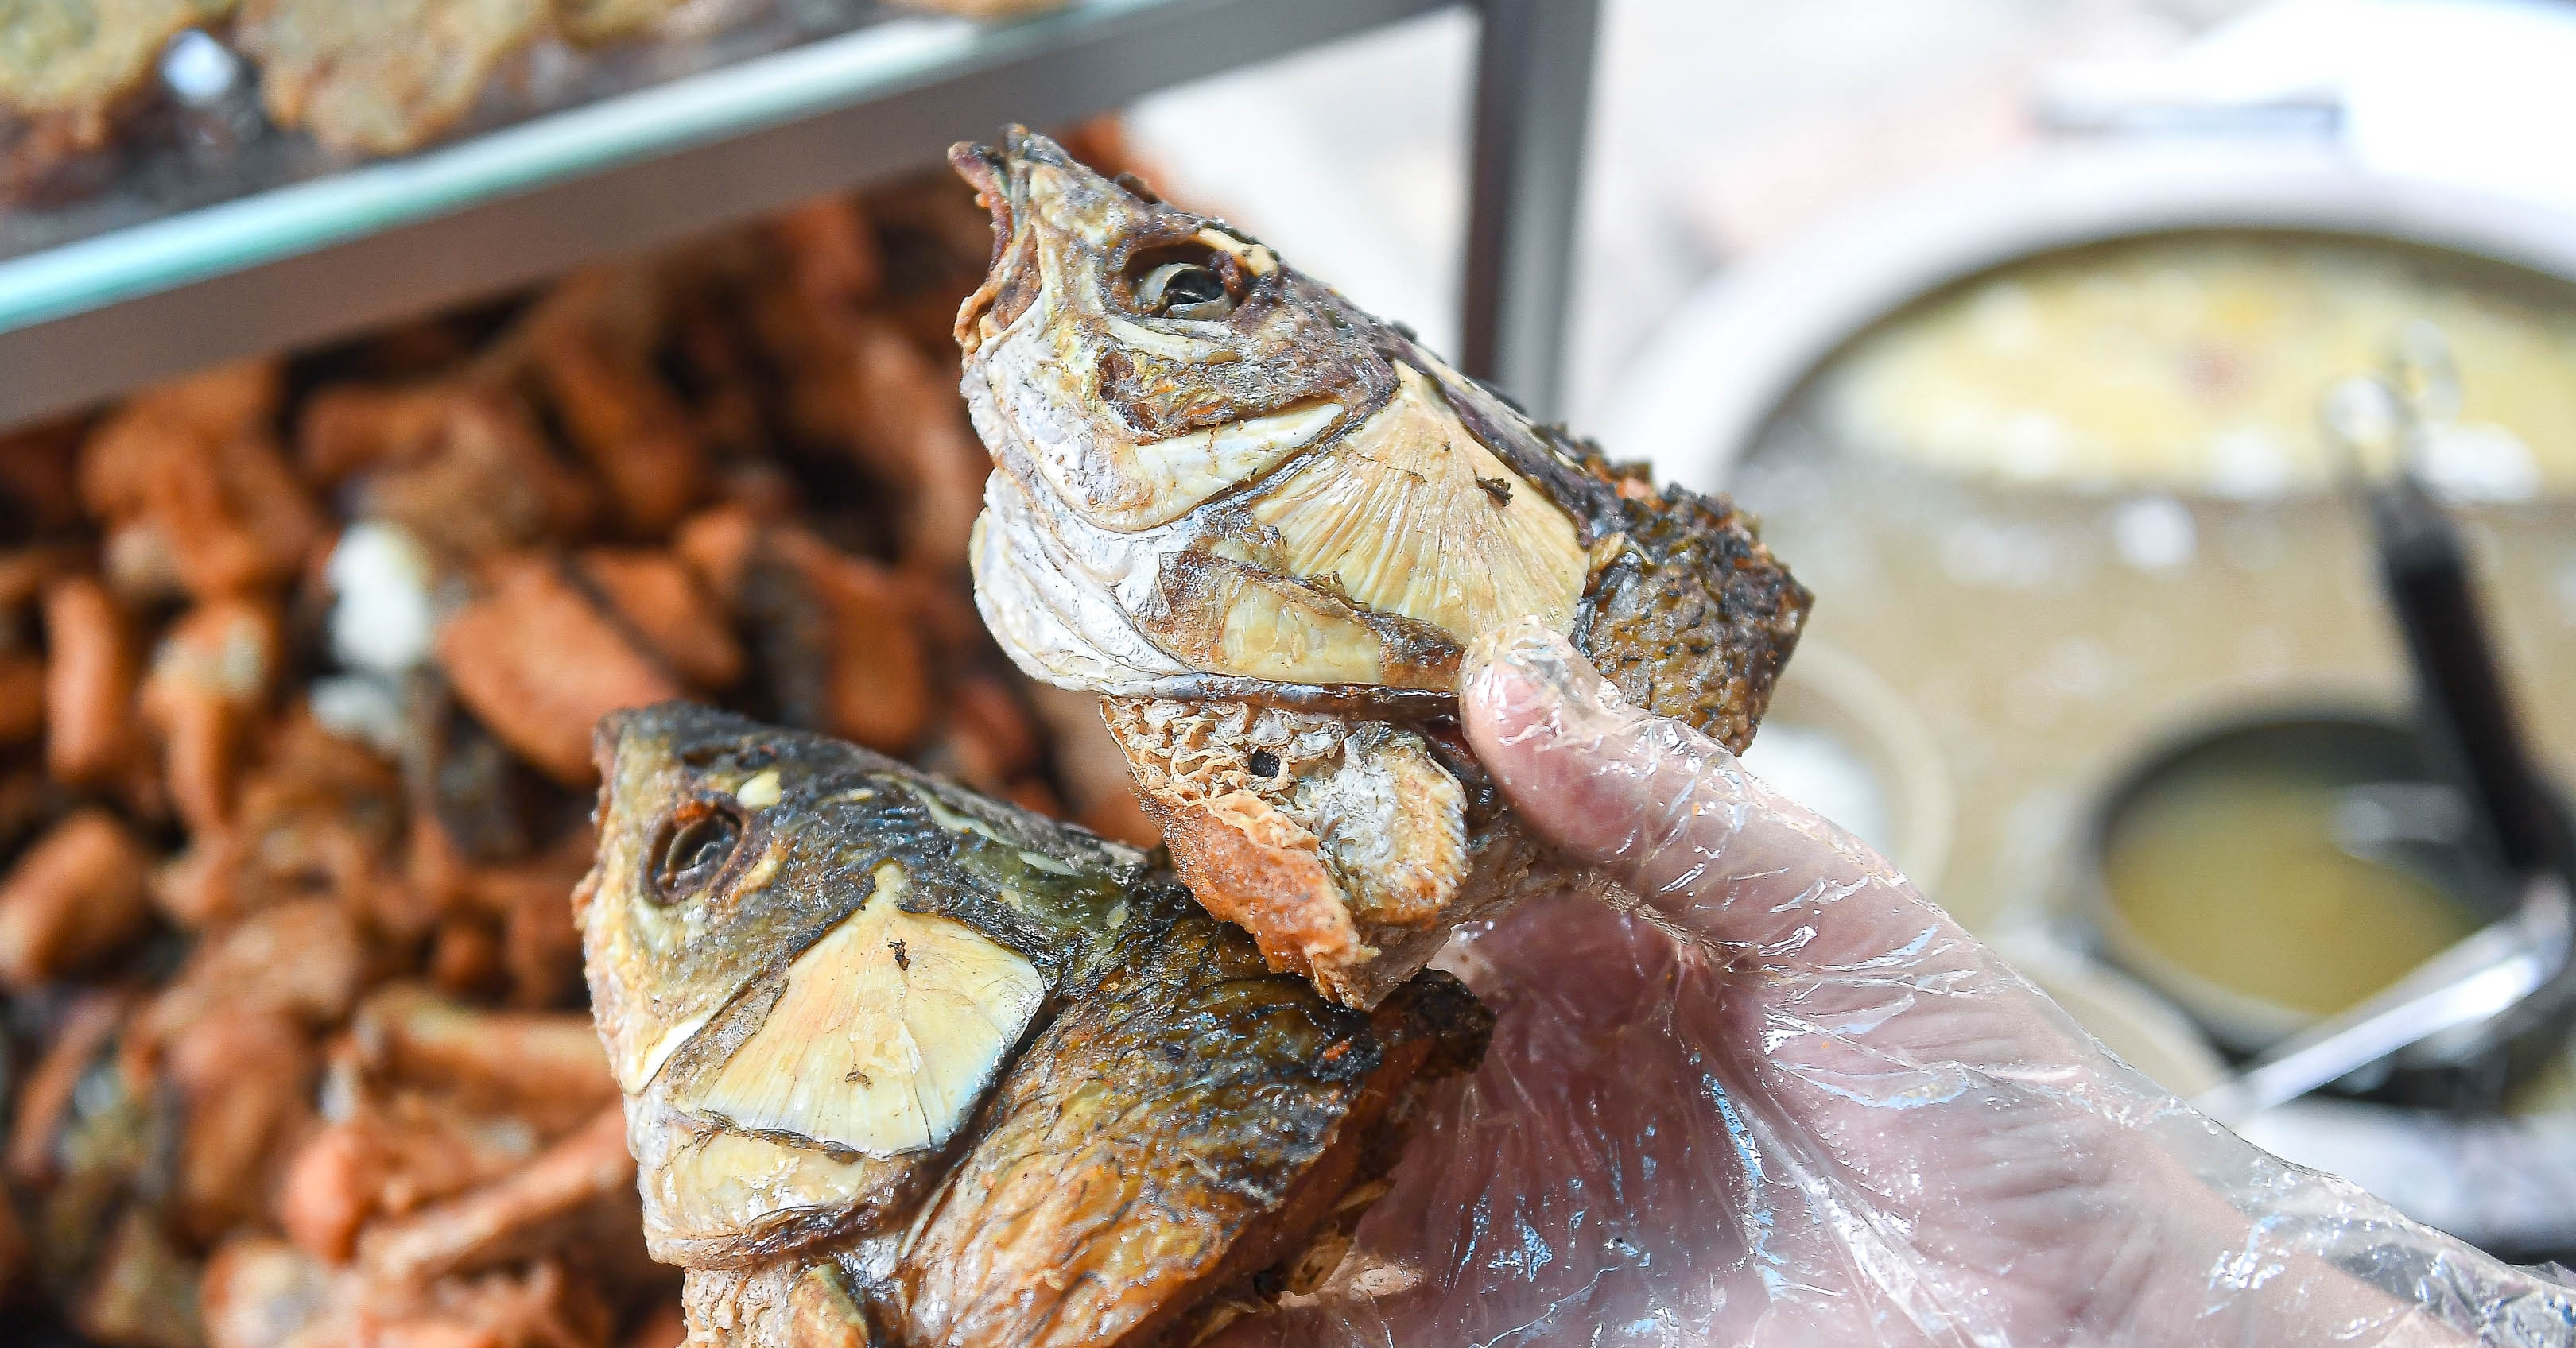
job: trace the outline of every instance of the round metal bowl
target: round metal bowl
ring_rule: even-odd
[[[2137,932],[2126,919],[2107,883],[2105,861],[2136,806],[2182,774],[2235,764],[2301,764],[2352,787],[2384,782],[2445,790],[2413,729],[2378,712],[2354,708],[2300,708],[2241,714],[2183,730],[2120,777],[2101,795],[2080,836],[2071,915],[2106,957],[2186,1013],[2217,1044],[2240,1053],[2255,1054],[2313,1024],[2317,1016],[2201,976]],[[2473,841],[2421,849],[2409,868],[2459,900],[2483,923],[2506,915],[2513,890],[2499,866]],[[2331,960],[2333,950],[2317,950],[2311,957]],[[2244,902],[2261,903],[2266,895],[2248,893]]]
[[[2407,245],[2576,282],[2576,220],[2541,207],[2443,185],[2370,174],[2320,150],[2183,143],[2057,148],[1897,191],[1836,214],[1796,239],[1730,267],[1684,302],[1631,367],[1594,426],[1614,453],[1652,454],[1661,473],[1701,489],[1717,489],[1773,414],[1842,346],[1911,303],[2007,263],[2080,246],[2169,234],[2218,230],[2330,236]]]

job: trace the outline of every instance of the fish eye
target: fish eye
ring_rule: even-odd
[[[675,819],[667,829],[657,853],[651,878],[650,897],[660,904],[676,904],[706,889],[721,875],[737,848],[742,832],[740,821],[722,809],[705,808],[700,812]]]
[[[1237,303],[1217,269],[1199,262],[1174,261],[1154,266],[1136,283],[1134,291],[1137,307],[1145,313],[1184,319],[1220,319],[1231,313]]]

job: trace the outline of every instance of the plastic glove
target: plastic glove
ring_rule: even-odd
[[[1679,724],[1630,710],[1563,640],[1532,623],[1493,634],[1472,651],[1461,700],[1465,733],[1523,821],[1598,880],[1582,892],[1536,901],[1451,949],[1449,959],[1501,1016],[1488,1060],[1419,1118],[1411,1149],[1326,1286],[1232,1332],[1228,1348],[1255,1345],[2310,1343],[2576,1342],[2576,1299],[2557,1286],[2416,1225],[2345,1181],[2293,1167],[2243,1142],[2115,1059],[1861,843],[1747,776],[1724,748]]]

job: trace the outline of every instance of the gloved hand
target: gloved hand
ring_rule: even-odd
[[[1413,1145],[1331,1281],[1274,1316],[1239,1323],[1225,1343],[1295,1345],[1968,1344],[2576,1343],[2576,1297],[2405,1219],[2345,1181],[2295,1168],[2241,1141],[2117,1060],[1858,841],[1747,776],[1726,749],[1677,723],[1631,710],[1565,642],[1533,623],[1492,634],[1471,653],[1461,701],[1465,733],[1523,821],[1598,879],[1583,892],[1528,903],[1447,957],[1500,1014],[1487,1062],[1418,1119]]]

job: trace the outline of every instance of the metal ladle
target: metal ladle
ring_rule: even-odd
[[[2536,1030],[2566,1033],[2566,1008],[2576,997],[2576,908],[2570,898],[2570,852],[2564,824],[2534,768],[2493,654],[2460,539],[2414,470],[2432,437],[2458,413],[2460,390],[2447,343],[2432,325],[2418,321],[2401,334],[2389,376],[2348,379],[2329,393],[2323,412],[2325,436],[2368,509],[2385,590],[2414,666],[2423,713],[2521,892],[2516,911],[2435,956],[2379,995],[2272,1048],[2234,1079],[2194,1100],[2203,1111],[2229,1124],[2291,1100],[2408,1048],[2442,1063],[2466,1063]]]

